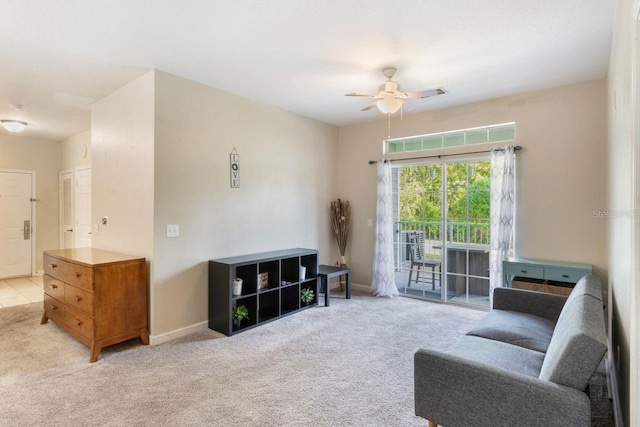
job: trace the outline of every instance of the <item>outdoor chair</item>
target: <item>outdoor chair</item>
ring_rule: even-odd
[[[416,272],[416,276],[414,280],[416,284],[418,283],[421,269],[431,268],[431,278],[432,290],[435,290],[435,279],[436,267],[441,273],[441,261],[437,259],[425,259],[424,254],[424,244],[419,242],[418,239],[417,233],[412,233],[410,236],[410,251],[409,249],[410,257],[410,266],[407,287],[411,286],[413,272],[415,267]]]

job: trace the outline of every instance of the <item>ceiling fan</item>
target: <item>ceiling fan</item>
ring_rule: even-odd
[[[388,80],[379,86],[379,91],[377,95],[359,94],[353,92],[345,94],[345,96],[374,98],[376,101],[361,110],[366,111],[376,107],[383,113],[389,115],[398,111],[403,105],[406,99],[415,98],[420,99],[445,94],[446,90],[442,88],[433,89],[414,92],[402,92],[398,83],[392,80],[398,70],[395,68],[384,68],[383,73]]]

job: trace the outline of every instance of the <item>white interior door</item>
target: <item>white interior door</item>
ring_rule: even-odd
[[[0,172],[0,278],[27,276],[31,274],[32,258],[32,205],[31,201],[32,195],[32,174],[28,172]]]
[[[75,213],[74,204],[74,172],[71,170],[60,173],[59,183],[60,205],[60,244],[62,249],[71,248],[75,246],[75,232],[74,234],[75,223],[74,219]]]
[[[92,228],[91,223],[91,168],[85,168],[76,170],[76,196],[75,200],[76,210],[75,208],[76,216],[76,247],[91,247],[91,232]]]

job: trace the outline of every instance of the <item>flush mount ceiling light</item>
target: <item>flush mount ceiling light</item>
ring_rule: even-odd
[[[24,131],[28,123],[24,122],[15,120],[0,120],[3,126],[8,132],[13,133],[18,133]]]

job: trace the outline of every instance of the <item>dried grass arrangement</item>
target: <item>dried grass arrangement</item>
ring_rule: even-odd
[[[345,257],[348,233],[349,222],[351,214],[351,208],[349,202],[340,199],[331,202],[331,222],[333,230],[335,234],[341,256],[341,263],[346,265],[346,261]]]

